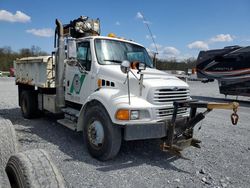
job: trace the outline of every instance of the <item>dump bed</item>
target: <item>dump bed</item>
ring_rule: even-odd
[[[53,64],[53,60],[51,56],[40,56],[38,57],[29,57],[18,59],[14,62],[14,63],[16,70],[16,84],[26,84],[43,88],[51,88],[55,87],[55,68]]]

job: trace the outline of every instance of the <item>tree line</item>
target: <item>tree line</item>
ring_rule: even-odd
[[[11,47],[7,46],[0,48],[0,71],[8,71],[12,66],[13,68],[13,61],[18,58],[33,56],[37,56],[48,55],[48,53],[41,50],[41,48],[33,45],[31,48],[23,48],[16,52],[11,49]],[[176,59],[157,59],[156,66],[157,69],[162,70],[179,70],[186,71],[195,67],[196,61],[196,59],[192,58],[188,58],[181,61],[177,61]]]
[[[160,70],[181,70],[187,72],[188,69],[191,69],[195,67],[196,65],[196,59],[192,57],[193,58],[189,58],[177,61],[176,59],[157,59],[156,64],[156,68]]]
[[[13,67],[13,61],[17,59],[18,58],[33,56],[37,56],[48,55],[48,53],[44,51],[42,51],[40,47],[33,45],[29,48],[23,48],[21,49],[17,52],[12,50],[11,47],[7,46],[1,47],[0,50],[0,71],[7,71],[11,68]]]

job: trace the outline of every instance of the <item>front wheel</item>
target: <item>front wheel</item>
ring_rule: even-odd
[[[99,160],[104,161],[109,160],[115,157],[119,151],[120,150],[121,142],[121,130],[119,127],[115,127],[112,122],[107,112],[103,106],[99,104],[90,107],[87,111],[84,118],[85,119],[84,124],[83,134],[85,143],[90,154],[90,155]]]

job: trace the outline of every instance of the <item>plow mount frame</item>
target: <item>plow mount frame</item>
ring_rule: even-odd
[[[231,120],[233,125],[236,125],[238,121],[239,117],[237,114],[237,112],[239,105],[237,102],[227,103],[216,103],[204,102],[200,102],[197,100],[189,100],[187,101],[176,101],[172,104],[174,105],[173,114],[170,124],[168,124],[167,135],[168,136],[161,140],[163,140],[163,141],[161,145],[161,149],[164,151],[168,151],[172,152],[181,156],[180,151],[181,151],[185,148],[191,146],[195,147],[200,148],[199,142],[200,143],[202,142],[201,141],[194,138],[193,137],[193,129],[197,123],[198,123],[205,118],[205,115],[212,111],[214,109],[224,109],[233,110],[233,114],[231,116]],[[182,107],[185,107],[190,108],[190,113],[188,118],[185,124],[184,125],[185,129],[184,131],[180,133],[176,133],[175,131],[177,115],[178,115],[178,109]],[[197,108],[200,108],[207,109],[203,112],[201,112],[197,113]],[[168,123],[166,120],[166,124]]]

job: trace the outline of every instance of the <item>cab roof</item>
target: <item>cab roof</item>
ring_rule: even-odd
[[[92,40],[97,39],[113,40],[118,41],[125,42],[137,45],[143,47],[144,47],[144,46],[131,40],[123,39],[125,38],[116,37],[100,36],[87,36],[89,37],[78,38],[77,41],[79,41],[87,39],[94,39]]]

